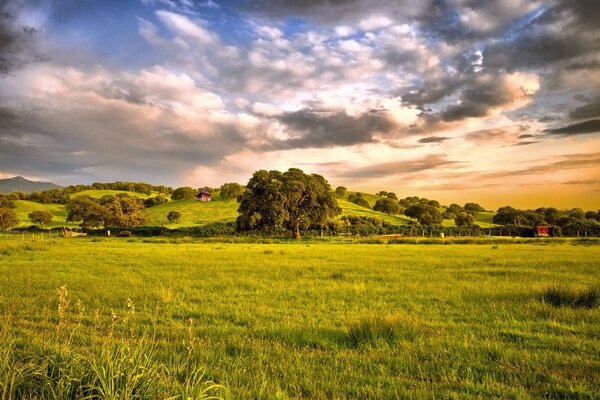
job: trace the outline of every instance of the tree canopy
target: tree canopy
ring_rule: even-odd
[[[19,224],[19,220],[15,210],[11,208],[5,207],[0,207],[0,229],[6,229],[10,228]]]
[[[399,214],[403,211],[403,207],[399,203],[398,201],[390,197],[386,197],[377,200],[373,208],[373,210],[386,213],[391,215],[392,214]]]
[[[243,193],[244,189],[244,188],[241,184],[235,183],[224,183],[220,188],[220,197],[224,199],[231,199],[236,198]]]
[[[328,220],[341,213],[340,209],[329,184],[323,177],[317,174],[306,175],[301,169],[291,168],[287,172],[259,170],[255,172],[249,181],[244,192],[239,198],[240,205],[238,210],[237,227],[241,230],[258,230],[270,232],[280,229],[287,229],[291,231],[295,239],[300,239],[300,230],[325,226]]]
[[[419,203],[409,206],[404,212],[404,214],[410,217],[417,219],[418,222],[423,225],[427,225],[438,224],[442,223],[443,219],[442,215],[438,209],[438,208],[431,205],[427,203]]]
[[[141,212],[145,209],[141,200],[127,195],[120,195],[116,196],[105,196],[98,201],[88,196],[78,196],[71,200],[67,205],[67,222],[82,222],[82,227],[117,226],[137,226],[146,222],[146,216]]]
[[[44,224],[47,224],[51,222],[53,218],[53,214],[46,210],[35,210],[28,214],[29,219],[34,223],[36,223],[40,225],[40,229],[42,229]]]
[[[195,198],[196,195],[198,191],[190,187],[180,187],[176,189],[175,189],[171,195],[171,199],[174,200],[187,200]]]

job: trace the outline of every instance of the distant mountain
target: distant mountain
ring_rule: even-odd
[[[51,183],[45,182],[31,181],[20,176],[15,177],[6,179],[0,179],[0,194],[5,194],[17,191],[28,193],[45,191],[43,190],[58,189],[62,187]]]

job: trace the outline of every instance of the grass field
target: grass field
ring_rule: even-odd
[[[212,380],[226,387],[213,393],[231,399],[275,399],[500,398],[505,399],[564,398],[594,399],[600,391],[600,308],[555,307],[540,300],[539,294],[550,285],[560,284],[566,287],[589,287],[600,284],[600,246],[540,241],[532,244],[428,245],[380,245],[306,242],[273,244],[204,242],[158,239],[61,239],[31,242],[2,238],[0,242],[0,310],[12,339],[0,345],[0,386],[10,371],[22,371],[31,360],[51,360],[53,375],[46,387],[60,386],[60,368],[67,370],[74,383],[79,370],[70,368],[70,363],[109,361],[92,371],[112,370],[115,358],[102,351],[110,342],[131,343],[126,354],[138,355],[136,344],[145,335],[147,357],[125,357],[130,368],[143,374],[155,373],[163,393],[181,393],[195,370],[205,371],[201,383]],[[94,382],[112,381],[100,372]],[[69,351],[85,356],[68,358]]]

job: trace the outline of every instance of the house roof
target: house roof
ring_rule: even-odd
[[[197,197],[201,196],[203,194],[209,195],[210,196],[211,194],[207,189],[205,186],[204,188],[200,189],[197,195],[195,196]]]

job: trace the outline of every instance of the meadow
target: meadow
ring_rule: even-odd
[[[232,399],[260,399],[515,398],[594,399],[600,392],[600,309],[553,304],[542,296],[550,287],[589,291],[600,286],[600,246],[598,242],[578,240],[534,240],[524,244],[483,242],[476,244],[360,244],[355,242],[321,243],[316,241],[268,243],[249,242],[229,243],[225,240],[85,238],[28,241],[9,236],[0,238],[0,312],[3,324],[0,334],[0,390],[3,399],[26,397],[52,398],[55,393],[102,398],[205,398],[210,395]]]

